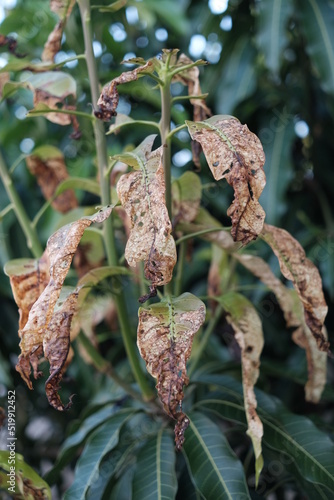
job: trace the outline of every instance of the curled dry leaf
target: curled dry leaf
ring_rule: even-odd
[[[231,233],[235,241],[240,241],[244,245],[257,238],[263,227],[265,213],[258,200],[265,186],[265,174],[263,168],[265,157],[261,143],[255,134],[249,131],[247,125],[242,125],[236,118],[223,115],[219,115],[202,122],[186,122],[192,138],[200,143],[214,178],[218,180],[225,178],[234,190],[234,199],[227,212],[232,221],[232,228]]]
[[[144,271],[145,277],[152,282],[151,293],[158,286],[168,283],[172,278],[173,269],[176,263],[176,249],[174,240],[171,234],[172,228],[165,202],[165,192],[164,173],[161,159],[163,151],[162,147],[150,153],[155,136],[150,136],[144,143],[131,153],[127,153],[116,158],[139,170],[121,176],[117,184],[117,192],[121,203],[131,220],[131,232],[125,248],[125,257],[129,265],[133,267],[140,261],[145,261]]]
[[[324,297],[321,278],[318,270],[314,264],[306,257],[304,250],[297,240],[290,235],[287,231],[267,224],[265,224],[262,233],[262,237],[272,249],[279,261],[280,268],[284,277],[292,281],[293,285],[297,292],[304,308],[305,320],[315,339],[320,350],[325,352],[329,352],[329,344],[322,331],[325,319],[328,309]]]
[[[76,208],[78,204],[74,191],[71,189],[67,189],[53,200],[52,199],[56,191],[58,185],[63,181],[69,177],[62,152],[56,148],[48,146],[42,146],[34,151],[32,155],[29,155],[26,159],[27,166],[30,172],[37,177],[37,181],[46,200],[52,200],[52,203],[53,208],[61,213],[65,213],[72,209]]]
[[[22,331],[27,322],[30,310],[49,282],[49,262],[47,252],[45,252],[40,259],[17,259],[7,262],[4,268],[5,274],[10,278],[10,282],[14,299],[19,309],[19,331]]]
[[[61,18],[68,17],[70,14],[75,4],[75,0],[50,0],[50,7],[51,11],[55,13]]]
[[[203,97],[201,99],[202,93],[199,78],[199,68],[195,66],[176,74],[173,79],[173,81],[178,81],[188,87],[188,92],[189,96],[195,96],[189,100],[193,106],[193,121],[202,121],[211,116],[212,115],[211,111],[207,106]],[[200,164],[199,156],[201,152],[201,148],[198,141],[194,141],[192,144],[193,160],[195,165],[199,168]],[[188,58],[185,54],[181,54],[176,64],[182,66],[191,64],[195,62]]]
[[[111,118],[117,114],[116,110],[119,100],[119,95],[117,90],[117,86],[126,83],[137,80],[139,77],[153,72],[154,66],[152,61],[149,61],[145,64],[130,71],[124,72],[118,77],[112,80],[109,84],[105,85],[99,98],[97,103],[98,109],[94,113],[97,118],[106,121],[110,121]]]
[[[58,345],[53,332],[48,332],[49,324],[53,329],[53,320],[58,324],[60,320],[54,317],[55,306],[60,296],[61,290],[72,261],[75,252],[85,229],[93,223],[101,223],[109,216],[112,210],[112,206],[108,206],[90,217],[84,217],[60,229],[49,238],[46,251],[49,259],[49,269],[50,279],[44,290],[31,308],[28,319],[24,327],[19,331],[21,352],[16,368],[31,390],[32,388],[30,377],[30,364],[33,368],[34,378],[39,377],[38,365],[39,359],[48,348],[44,341],[44,337],[52,339],[54,351],[58,349],[57,368],[65,363],[67,353],[64,347],[64,339],[60,337]],[[59,385],[61,370],[48,382],[53,384],[55,388]],[[69,319],[71,311],[67,307],[74,308],[73,296],[66,304],[66,314]],[[48,387],[48,395],[53,395],[51,403],[56,400],[53,394]],[[69,337],[69,327],[66,333]],[[53,358],[53,368],[56,363]]]
[[[139,351],[146,364],[148,372],[157,379],[157,391],[167,414],[177,420],[175,431],[176,448],[181,450],[184,439],[184,432],[189,424],[189,420],[182,410],[183,386],[188,384],[189,380],[186,371],[186,363],[190,356],[194,336],[204,322],[205,318],[205,306],[201,300],[189,293],[185,293],[176,298],[165,297],[160,303],[154,304],[147,308],[139,308],[139,321],[137,335],[137,340]]]
[[[201,182],[199,176],[189,170],[172,183],[172,202],[173,222],[173,226],[176,226],[180,222],[192,222],[198,214],[200,208],[201,196]]]
[[[44,46],[43,52],[41,57],[42,61],[47,62],[54,61],[55,56],[59,51],[61,46],[61,42],[62,36],[67,20],[70,15],[76,0],[57,1],[51,0],[50,7],[52,11],[58,14],[61,19],[56,25],[54,29],[50,34],[47,41]]]
[[[308,366],[308,380],[305,387],[305,400],[315,403],[319,402],[322,393],[326,383],[327,361],[327,356],[325,352],[319,350],[316,342],[305,322],[303,311],[303,307],[296,291],[288,288],[275,276],[266,262],[259,257],[245,254],[234,254],[234,257],[245,267],[257,277],[275,294],[280,307],[284,315],[287,327],[291,327],[295,328],[292,337],[294,342],[306,351],[307,362]],[[323,327],[323,334],[327,340],[327,335],[326,331]]]
[[[241,294],[231,292],[220,297],[220,301],[227,314],[227,319],[235,331],[235,337],[241,349],[242,373],[242,379],[245,409],[248,426],[247,434],[249,435],[252,441],[256,460],[255,468],[256,472],[256,485],[263,467],[262,448],[263,425],[256,411],[257,405],[256,397],[254,391],[254,387],[259,375],[260,357],[263,347],[264,342],[261,321],[253,305]]]

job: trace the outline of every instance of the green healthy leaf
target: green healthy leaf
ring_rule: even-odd
[[[281,453],[283,457],[289,456],[296,465],[299,471],[307,481],[320,484],[332,491],[334,490],[334,444],[326,434],[318,429],[307,417],[292,414],[277,398],[268,395],[259,390],[255,390],[258,406],[258,412],[264,427],[263,443]],[[218,375],[198,375],[194,372],[193,381],[210,385],[211,387],[215,385],[221,387],[221,392],[211,398],[205,395],[203,400],[194,406],[202,411],[211,411],[223,418],[245,424],[245,418],[242,397],[243,392],[241,384],[228,376]]]
[[[263,462],[261,442],[263,434],[263,426],[259,417],[256,411],[257,404],[254,391],[254,387],[259,375],[260,356],[263,348],[264,343],[262,327],[261,321],[253,305],[242,295],[233,291],[219,297],[219,302],[221,303],[228,314],[227,319],[232,326],[235,332],[235,337],[241,349],[242,375],[242,379],[244,398],[244,403],[248,425],[247,433],[251,438],[253,445],[256,461],[255,465],[257,486],[259,478],[263,466]]]
[[[166,23],[170,27],[171,31],[185,37],[189,30],[189,21],[186,15],[185,5],[180,2],[175,2],[172,0],[159,0],[159,3],[155,0],[145,0],[145,2],[139,2],[136,6],[139,12],[139,16],[147,21],[148,25],[153,27],[157,25],[158,21]]]
[[[152,498],[174,500],[177,489],[177,482],[175,470],[175,465],[176,457],[172,437],[166,430],[161,429],[155,437],[148,441],[138,456],[136,469],[133,481],[133,498]]]
[[[78,177],[70,177],[63,181],[57,188],[55,194],[56,196],[68,189],[78,189],[86,191],[96,195],[96,196],[100,196],[100,188],[99,183],[91,179],[82,178]]]
[[[332,4],[328,1],[305,0],[296,2],[299,6],[297,12],[300,22],[300,26],[306,40],[306,50],[310,57],[313,66],[320,80],[320,84],[325,91],[334,95],[334,28],[333,21],[334,9]]]
[[[130,409],[121,410],[110,418],[92,434],[88,440],[75,469],[75,478],[73,484],[66,492],[64,496],[64,500],[80,499],[84,500],[87,492],[98,478],[99,474],[99,467],[103,457],[117,445],[119,437],[119,433],[122,427],[129,418],[134,414],[136,410]]]
[[[294,176],[292,161],[292,146],[295,139],[294,127],[294,123],[291,115],[287,113],[285,106],[282,110],[273,109],[273,114],[271,114],[266,121],[262,121],[259,136],[263,146],[266,158],[264,169],[266,176],[267,184],[261,196],[261,203],[266,213],[266,222],[275,225],[280,218],[286,212],[287,206],[287,193],[289,185]]]
[[[224,114],[232,114],[238,104],[242,102],[252,94],[256,87],[255,59],[256,55],[256,51],[248,37],[240,37],[235,42],[231,50],[227,53],[222,66],[222,76],[224,84],[219,90],[217,108],[218,112]]]
[[[33,89],[36,89],[44,91],[53,96],[63,99],[70,95],[76,96],[76,80],[72,76],[67,73],[61,72],[50,72],[48,71],[43,73],[31,76],[27,81],[31,85]]]
[[[10,451],[6,451],[0,450],[0,490],[5,490],[8,494],[13,493],[11,496],[16,498],[18,500],[34,500],[37,498],[43,500],[51,500],[51,491],[49,485],[26,463],[25,463],[22,455],[15,453],[15,461],[13,458]],[[14,478],[13,483],[9,482]],[[14,475],[12,473],[14,467]]]
[[[258,47],[265,57],[266,66],[274,73],[278,72],[284,50],[288,44],[287,27],[288,22],[293,10],[293,3],[288,0],[265,0],[257,3],[256,34],[256,39]]]
[[[127,0],[117,0],[112,3],[106,6],[98,5],[96,6],[92,6],[92,8],[97,9],[101,12],[115,12],[119,10],[127,4]]]
[[[191,475],[198,489],[206,500],[239,500],[250,499],[242,466],[238,459],[234,454],[220,428],[208,418],[201,413],[193,411],[189,413],[190,420],[190,424],[186,432],[186,438],[184,446],[184,450]]]
[[[135,465],[131,466],[120,476],[120,479],[116,483],[109,495],[108,500],[133,500],[132,493],[132,485],[133,477],[135,469]]]

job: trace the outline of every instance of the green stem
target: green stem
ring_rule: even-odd
[[[169,138],[171,117],[171,97],[170,88],[171,80],[167,73],[163,85],[160,87],[161,91],[161,111],[160,132],[161,142],[164,148],[163,157],[163,161],[165,185],[165,200],[170,220],[172,220],[172,206],[171,183],[171,138]],[[165,295],[172,295],[172,287],[171,283],[166,284],[164,290]],[[168,67],[166,63],[166,74],[168,71]]]
[[[171,130],[167,136],[166,140],[170,140],[173,135],[182,130],[188,127],[186,126],[188,125],[184,124],[179,126]]]
[[[135,342],[131,334],[131,327],[127,310],[125,298],[123,290],[114,296],[124,345],[133,374],[140,388],[145,400],[151,399],[153,393],[149,385],[141,368],[136,348]],[[90,0],[78,0],[83,30],[84,38],[86,59],[91,91],[93,105],[95,105],[99,97],[99,87],[96,63],[93,51],[90,12]],[[103,122],[94,119],[93,123],[100,183],[101,187],[101,201],[104,206],[110,204],[110,191],[108,169],[108,161],[106,140]],[[113,220],[110,216],[104,223],[104,239],[108,263],[110,265],[118,265],[118,257],[116,247],[114,233]]]
[[[44,110],[38,110],[31,109],[33,110],[29,111],[27,115],[28,117],[33,116],[38,116],[46,114],[53,113],[71,115],[83,117],[88,119],[92,121],[96,120],[94,116],[87,113],[73,110],[65,109],[54,109],[48,108]]]
[[[185,242],[181,242],[178,257],[178,262],[177,273],[175,277],[174,284],[174,291],[176,298],[180,295],[182,288],[182,279],[184,264],[186,253],[187,246]]]
[[[189,239],[206,234],[215,232],[226,231],[230,231],[231,227],[222,227],[218,228],[216,227],[212,227],[214,228],[209,228],[192,233],[183,236],[176,240],[176,245],[178,245]],[[181,225],[176,227],[181,230],[186,228],[185,227],[187,226],[183,226]]]
[[[194,372],[197,366],[201,356],[205,349],[207,345],[208,341],[218,322],[223,311],[223,307],[220,305],[218,305],[213,316],[211,318],[203,334],[197,349],[192,357],[192,361],[188,373],[189,379]]]
[[[19,196],[16,190],[12,179],[9,174],[7,166],[0,151],[0,175],[8,196],[13,206],[13,209],[20,225],[26,238],[28,248],[30,249],[33,255],[37,259],[42,255],[43,251],[42,247],[38,238],[37,232],[33,228],[30,220],[27,215],[23,205]]]

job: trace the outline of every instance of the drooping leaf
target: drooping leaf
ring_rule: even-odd
[[[102,120],[108,121],[117,114],[116,110],[119,100],[119,95],[117,89],[118,85],[137,80],[141,76],[148,74],[154,70],[154,67],[152,61],[148,61],[144,66],[141,66],[130,71],[124,72],[118,77],[117,77],[104,87],[97,103],[98,108],[94,113],[96,117]]]
[[[199,176],[193,172],[187,171],[180,177],[174,180],[172,184],[173,218],[173,226],[180,222],[192,222],[198,214],[200,208],[201,196],[201,182]]]
[[[137,464],[133,480],[132,490],[133,498],[154,498],[161,499],[165,498],[170,500],[174,500],[177,490],[177,481],[175,467],[176,457],[172,437],[165,429],[161,429],[153,438],[148,441],[138,455]]]
[[[46,200],[52,199],[51,204],[55,210],[65,213],[78,206],[78,203],[74,191],[70,189],[63,191],[63,193],[58,196],[53,198],[57,188],[60,183],[68,178],[68,174],[63,155],[61,151],[56,148],[51,148],[48,146],[41,146],[33,151],[33,153],[26,158],[27,166],[30,172],[37,177],[37,181]]]
[[[329,492],[333,491],[334,485],[334,444],[327,434],[319,430],[311,420],[301,415],[296,415],[290,412],[277,398],[267,395],[262,390],[255,389],[258,406],[258,412],[264,427],[263,443],[282,454],[289,464],[289,459],[294,463],[305,480],[327,487]],[[196,404],[196,408],[206,412],[209,411],[226,419],[245,424],[245,419],[243,405],[243,392],[242,385],[231,377],[220,375],[196,374],[196,371],[193,375],[193,381],[220,387],[220,391],[210,397],[204,396],[203,400]]]
[[[265,57],[266,66],[276,74],[279,70],[281,61],[283,57],[283,51],[289,43],[287,29],[287,25],[293,10],[292,3],[288,0],[266,0],[268,1],[256,3],[256,39],[258,47]]]
[[[31,390],[32,386],[30,376],[30,363],[33,367],[35,378],[39,377],[38,362],[43,353],[43,349],[48,349],[47,345],[43,343],[44,336],[47,335],[49,325],[53,318],[55,306],[59,298],[63,284],[71,264],[75,252],[84,231],[88,227],[93,223],[101,223],[109,216],[112,210],[112,206],[108,206],[91,216],[84,217],[73,223],[61,228],[49,238],[47,245],[47,251],[50,263],[49,274],[50,272],[50,280],[46,287],[32,307],[30,311],[28,320],[23,329],[19,331],[21,352],[16,368]],[[61,357],[65,355],[65,349],[61,346],[61,351],[55,356],[60,356],[57,363],[63,364],[66,360],[63,361]],[[57,338],[56,341],[52,337],[52,341],[57,343],[54,348],[55,352],[63,343],[63,338]],[[66,316],[70,312],[66,310]],[[53,359],[54,364],[57,362]],[[71,308],[75,306],[72,304]]]
[[[117,134],[121,128],[129,124],[134,123],[136,121],[129,116],[124,114],[118,113],[117,112],[115,123],[111,124],[109,128],[107,135],[114,133]]]
[[[230,272],[229,259],[228,252],[224,249],[217,245],[213,244],[212,247],[212,254],[208,276],[208,285],[207,289],[209,297],[218,297],[222,295],[225,290],[225,284],[228,282],[225,280],[229,279]],[[216,300],[211,300],[211,306],[214,310],[217,304]]]
[[[300,21],[300,27],[307,42],[305,46],[306,50],[310,57],[314,69],[320,80],[320,84],[325,91],[334,95],[334,42],[333,21],[334,9],[332,3],[327,1],[319,2],[315,0],[306,0],[302,2],[298,1],[297,3],[299,7],[296,12]]]
[[[44,290],[49,281],[49,265],[47,253],[46,251],[41,258],[37,260],[33,259],[17,259],[7,262],[4,268],[5,274],[9,277],[13,295],[19,310],[19,331],[22,331],[28,320],[29,313],[33,305]]]
[[[133,152],[120,155],[114,158],[125,162],[137,171],[122,175],[117,184],[117,191],[120,201],[131,221],[132,229],[125,250],[125,257],[129,265],[133,267],[140,261],[145,261],[145,277],[152,282],[151,292],[158,286],[168,283],[172,278],[173,269],[176,262],[176,249],[174,240],[171,234],[172,227],[165,203],[165,191],[164,172],[161,160],[162,152],[162,147],[150,153],[155,136],[150,136]]]
[[[76,0],[51,0],[50,5],[51,10],[55,12],[59,15],[60,19],[53,30],[50,34],[46,43],[45,43],[41,58],[43,62],[44,61],[54,61],[55,56],[59,52],[61,45],[62,36],[66,25],[67,20],[70,15]]]
[[[209,166],[215,179],[219,180],[225,178],[234,190],[234,200],[226,213],[232,218],[232,228],[231,233],[235,241],[240,241],[244,245],[257,238],[263,227],[265,213],[258,201],[265,184],[265,176],[263,168],[265,158],[261,143],[255,134],[251,133],[246,125],[241,125],[237,118],[219,115],[202,122],[186,122],[192,138],[201,144]]]
[[[234,254],[234,257],[265,284],[274,292],[285,319],[287,327],[295,327],[292,337],[295,343],[306,350],[307,361],[308,365],[308,380],[305,387],[305,394],[306,400],[315,403],[319,401],[326,382],[326,374],[327,356],[325,352],[319,350],[310,330],[305,323],[302,304],[295,290],[287,288],[273,273],[267,263],[259,257],[245,254]],[[323,334],[327,339],[327,335],[323,329]]]
[[[205,499],[210,500],[230,500],[234,499],[245,500],[250,498],[242,465],[233,452],[221,430],[214,422],[200,412],[193,411],[189,414],[190,420],[190,424],[186,432],[186,438],[184,449],[188,465],[192,478],[198,489]]]
[[[112,450],[118,444],[120,430],[125,423],[131,416],[135,414],[135,410],[130,409],[121,410],[110,418],[91,435],[87,442],[80,458],[77,463],[75,471],[75,478],[73,483],[69,489],[65,492],[64,500],[69,500],[74,498],[79,499],[84,499],[90,487],[94,485],[98,476],[100,464],[104,456]]]
[[[217,108],[221,114],[232,114],[237,105],[253,94],[256,87],[256,60],[257,52],[252,43],[249,36],[238,36],[230,50],[223,52],[222,63],[222,70],[220,78],[224,80],[224,84],[219,90]]]
[[[272,249],[279,261],[281,271],[285,278],[291,280],[298,294],[303,305],[306,323],[310,329],[317,343],[319,349],[325,352],[329,352],[329,344],[322,331],[324,322],[328,309],[323,295],[321,278],[318,270],[312,262],[306,257],[305,252],[301,245],[285,230],[265,224],[262,234],[263,238]]]
[[[259,375],[260,358],[264,343],[261,321],[254,307],[243,295],[234,292],[230,292],[221,296],[219,300],[228,314],[227,319],[235,331],[235,337],[241,349],[242,377],[245,410],[248,424],[247,433],[250,437],[252,441],[256,460],[255,466],[256,472],[256,485],[258,482],[263,465],[262,448],[261,444],[263,433],[263,425],[256,411],[257,403],[254,391],[254,387]]]
[[[22,455],[15,453],[15,466],[11,465],[13,458],[11,452],[9,451],[0,450],[0,490],[6,491],[13,498],[17,500],[33,500],[37,499],[44,500],[52,500],[51,491],[49,486],[35,471],[35,470],[26,463]],[[15,478],[13,487],[9,482],[12,478],[11,467],[15,468],[14,475]]]
[[[137,335],[138,348],[142,357],[145,361],[148,372],[157,379],[157,391],[167,414],[177,420],[175,431],[176,448],[181,449],[184,439],[184,431],[189,424],[189,420],[182,410],[183,386],[188,384],[189,380],[186,373],[186,363],[190,356],[194,334],[198,331],[205,319],[205,306],[201,300],[189,293],[185,293],[176,298],[166,297],[159,303],[153,304],[147,308],[140,308]]]

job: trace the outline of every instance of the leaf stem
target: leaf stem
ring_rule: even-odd
[[[124,291],[120,290],[118,294],[115,295],[115,299],[122,336],[125,348],[133,374],[140,388],[145,400],[151,399],[153,393],[149,385],[141,368],[134,338],[131,333],[131,327],[125,301]],[[83,30],[84,38],[86,59],[91,91],[92,102],[96,105],[99,95],[99,87],[96,63],[93,50],[92,39],[92,34],[90,14],[90,0],[78,0]],[[101,200],[103,205],[110,205],[110,191],[108,169],[108,163],[107,148],[104,125],[100,120],[94,120],[93,124],[97,155],[98,168],[101,187]],[[111,215],[104,223],[104,240],[108,262],[109,265],[118,265],[118,257],[116,247],[114,234],[113,219]]]
[[[192,358],[191,366],[188,371],[189,379],[194,372],[197,366],[201,356],[205,349],[209,339],[218,322],[223,311],[223,307],[219,304],[216,308],[214,315],[211,318],[203,334],[199,344]]]
[[[185,241],[183,241],[182,243],[181,241],[178,257],[178,262],[177,271],[174,282],[174,291],[176,298],[180,295],[182,288],[182,279],[184,264],[186,253],[187,246]]]
[[[192,233],[183,236],[176,240],[176,245],[178,245],[189,239],[206,234],[214,232],[225,231],[230,231],[231,227],[212,227],[214,228],[209,228]],[[182,230],[182,227],[179,228]]]
[[[168,140],[171,139],[172,136],[183,129],[187,128],[187,126],[188,125],[184,124],[182,125],[181,125],[177,127],[176,127],[169,132],[166,139]]]
[[[27,245],[36,259],[42,255],[43,251],[37,233],[33,227],[20,198],[16,190],[4,159],[0,151],[0,175],[8,196],[10,200],[19,223],[26,238]]]

